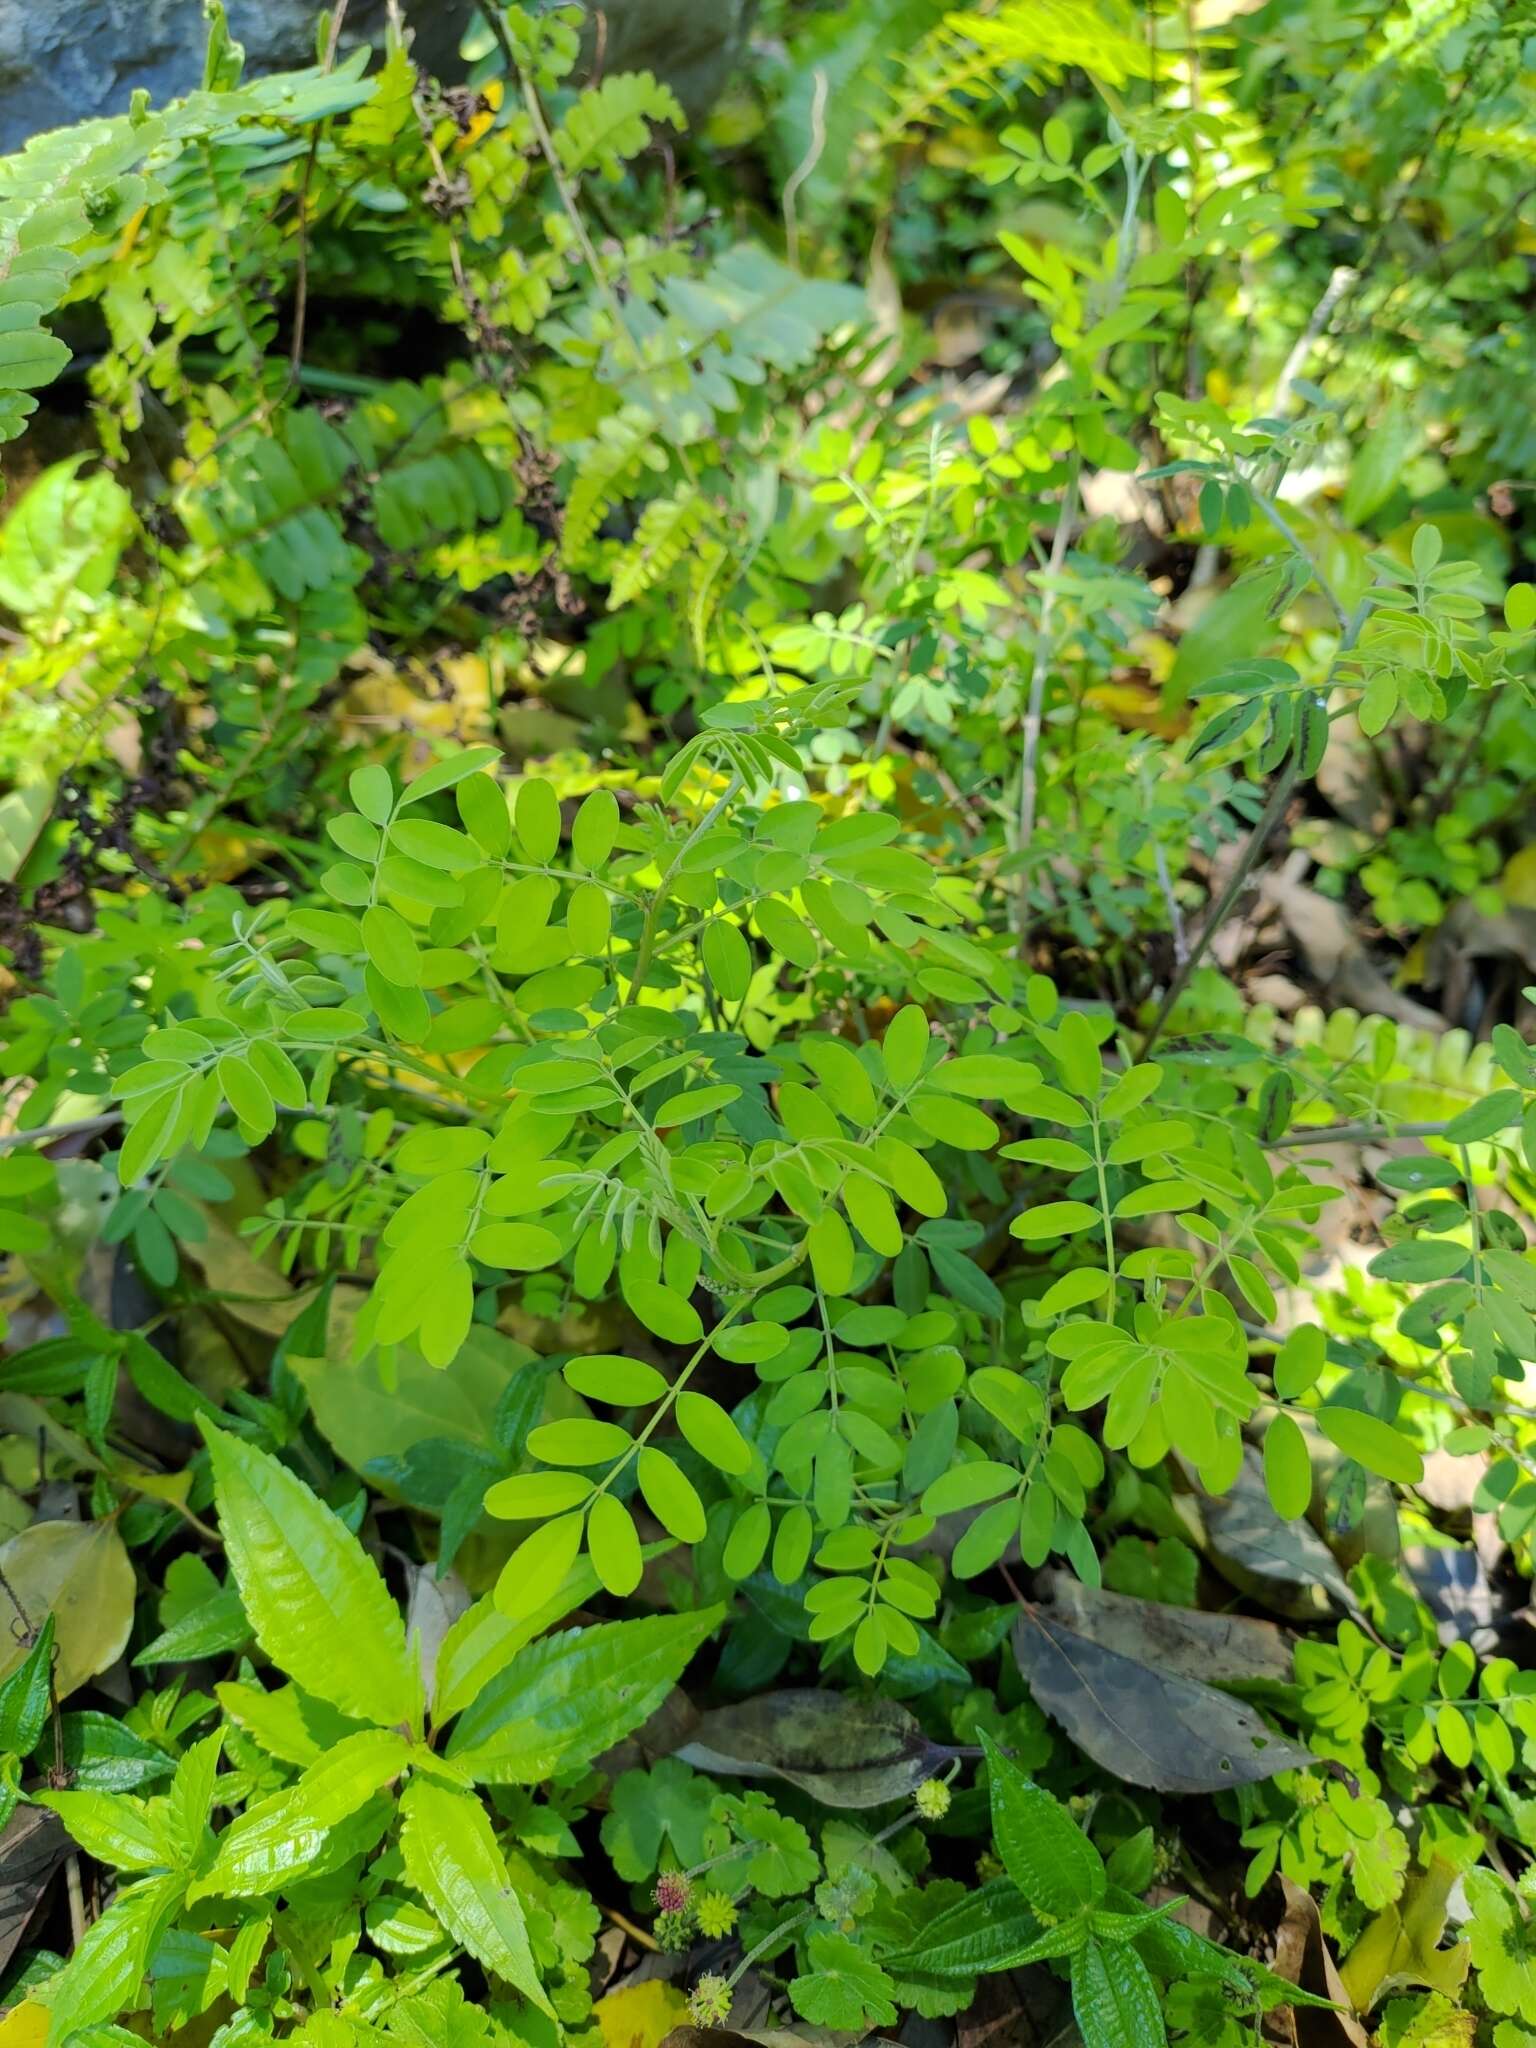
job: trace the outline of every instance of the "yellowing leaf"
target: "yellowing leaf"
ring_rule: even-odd
[[[89,1523],[42,1522],[20,1532],[0,1548],[0,1573],[33,1627],[40,1627],[49,1612],[55,1615],[57,1658],[54,1683],[61,1699],[115,1662],[126,1646],[133,1621],[135,1586],[132,1565],[113,1521]],[[0,1632],[0,1680],[8,1676],[24,1659],[30,1645],[7,1630]]]
[[[42,2006],[29,2000],[12,2008],[0,2022],[0,2048],[42,2048],[47,2038],[49,2023],[49,2012]]]
[[[654,1978],[610,1993],[598,2002],[593,2013],[603,2037],[604,2048],[657,2048],[667,2034],[688,2021],[688,2000],[676,1985]],[[5,2048],[4,2032],[0,2029],[0,2048]]]

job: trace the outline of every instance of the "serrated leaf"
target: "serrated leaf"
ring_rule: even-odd
[[[534,1963],[525,1917],[486,1814],[477,1797],[417,1775],[403,1794],[401,1847],[407,1879],[449,1933],[488,1970],[503,1979],[545,2013],[552,2011]]]
[[[1072,1961],[1072,2006],[1084,2048],[1157,2048],[1166,2038],[1161,2002],[1147,1967],[1131,1945],[1091,1941]]]
[[[722,1617],[722,1609],[713,1607],[691,1614],[661,1615],[573,1630],[544,1639],[521,1651],[489,1682],[460,1717],[446,1751],[450,1759],[478,1781],[497,1784],[533,1784],[587,1761],[623,1738],[653,1713]]]
[[[1096,1643],[1036,1609],[1022,1614],[1014,1632],[1015,1651],[1034,1700],[1097,1763],[1126,1782],[1165,1792],[1207,1793],[1266,1778],[1311,1762],[1310,1754],[1273,1733],[1253,1710],[1210,1685],[1160,1669]]]
[[[1031,1780],[984,1731],[982,1737],[988,1768],[993,1835],[999,1856],[1022,1897],[1035,1912],[1063,1919],[1102,1903],[1106,1882],[1102,1858],[1058,1800]]]
[[[411,1747],[400,1735],[385,1729],[368,1729],[346,1737],[308,1767],[291,1787],[252,1804],[220,1836],[214,1861],[189,1891],[189,1897],[261,1897],[281,1891],[319,1858],[331,1830],[362,1808],[373,1795],[399,1775],[408,1759]]]
[[[408,1652],[403,1618],[378,1570],[357,1539],[307,1485],[269,1454],[205,1423],[220,1521],[231,1569],[256,1638],[267,1655],[310,1694],[367,1723],[388,1726],[411,1725],[420,1714],[420,1683]]]

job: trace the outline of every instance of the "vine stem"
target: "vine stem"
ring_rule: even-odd
[[[1051,630],[1056,598],[1056,581],[1065,562],[1077,510],[1078,470],[1073,466],[1061,503],[1046,568],[1023,730],[1017,844],[1019,853],[1026,851],[1034,834],[1038,797],[1038,757],[1043,725],[1043,698],[1053,644]],[[1026,923],[1027,875],[1020,874],[1015,918],[1022,939]]]
[[[628,1007],[637,1001],[651,964],[654,951],[656,918],[666,899],[667,892],[689,850],[729,805],[743,784],[739,771],[733,771],[728,783],[679,846],[672,860],[662,875],[647,907],[629,985],[623,1006]]]
[[[1442,1136],[1448,1128],[1449,1120],[1406,1122],[1399,1124],[1361,1122],[1294,1131],[1263,1143],[1264,1150],[1304,1149],[1310,1145],[1365,1144],[1399,1138]]]
[[[1149,1058],[1165,1028],[1169,1018],[1215,938],[1228,919],[1264,849],[1271,832],[1280,821],[1300,776],[1300,753],[1293,751],[1214,907],[1171,982],[1137,1056],[1142,1062]],[[1332,588],[1313,566],[1325,596],[1344,622],[1344,630],[1323,690],[1325,697],[1340,663],[1355,647],[1371,610],[1374,594],[1369,592],[1346,618]]]
[[[1081,455],[1074,455],[1059,511],[1046,568],[1023,729],[1015,853],[1021,856],[1029,847],[1034,833],[1038,804],[1038,759],[1043,729],[1044,692],[1054,645],[1055,584],[1065,562],[1078,509]],[[1137,219],[1147,168],[1133,145],[1127,142],[1124,153],[1125,193],[1115,249],[1115,264],[1104,303],[1095,316],[1101,323],[1117,309],[1127,288],[1136,253]],[[1028,876],[1021,872],[1015,899],[1015,922],[1022,951],[1027,930]],[[1109,351],[1101,348],[1088,367],[1091,384]]]

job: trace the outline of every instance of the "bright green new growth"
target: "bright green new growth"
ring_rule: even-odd
[[[0,1584],[17,1617],[0,1661],[0,1820],[58,1817],[87,1872],[0,1984],[56,2048],[195,2038],[199,2048],[597,2048],[695,2024],[874,2032],[965,2016],[1002,1972],[1091,2048],[1237,2048],[1278,2005],[1337,2030],[1326,1982],[1388,2048],[1518,2048],[1535,2019],[1536,1681],[1514,1661],[1536,1517],[1536,1225],[1528,810],[1535,599],[1525,524],[1531,31],[1521,6],[1313,0],[1239,11],[1015,0],[971,14],[888,0],[840,16],[765,0],[754,69],[691,138],[671,87],[582,51],[580,10],[492,9],[465,89],[440,91],[401,40],[287,77],[247,82],[217,10],[201,93],[42,138],[0,166],[0,441],[23,437],[0,529],[0,937],[8,963],[0,1237],[15,1342],[0,1365]]]

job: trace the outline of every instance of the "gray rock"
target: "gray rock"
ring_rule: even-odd
[[[126,109],[135,90],[143,87],[157,106],[196,87],[201,80],[205,32],[201,0],[0,0],[0,155],[16,150],[35,132]],[[692,120],[707,110],[743,49],[754,0],[610,0],[591,11],[587,50],[605,73],[648,68],[672,87]],[[245,47],[247,76],[313,63],[319,0],[227,0],[231,34]],[[473,0],[403,0],[402,11],[414,34],[414,52],[429,72],[451,79],[459,74],[457,47],[473,9]],[[342,49],[363,41],[382,46],[388,0],[351,0],[345,19]]]
[[[646,69],[672,88],[691,123],[700,120],[719,95],[732,69],[743,58],[756,0],[642,0],[603,0],[602,6],[590,6],[583,51],[589,68],[600,67],[602,75]]]
[[[145,88],[157,106],[200,84],[206,35],[201,0],[0,0],[0,154],[15,151],[35,132],[126,110],[135,89]],[[248,76],[314,63],[318,0],[228,0],[230,33],[245,46]],[[405,0],[404,14],[415,30],[417,51],[428,68],[451,67],[473,0]],[[387,0],[351,0],[345,20],[343,48],[362,41],[382,45]]]

